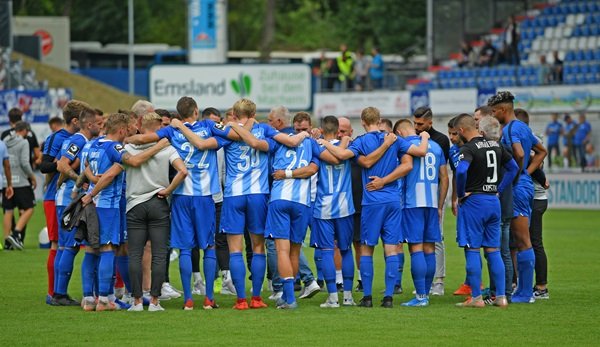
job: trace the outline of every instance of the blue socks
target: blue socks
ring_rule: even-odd
[[[286,278],[284,279],[283,280],[283,293],[282,298],[287,304],[291,304],[295,302],[294,291],[294,278]]]
[[[488,268],[490,273],[490,277],[493,279],[495,286],[495,291],[497,296],[501,296],[505,295],[505,269],[503,261],[501,255],[500,251],[496,251],[487,253]]]
[[[526,297],[529,298],[533,296],[533,283],[535,263],[535,255],[533,249],[529,247],[529,249],[522,251],[517,252],[518,285],[517,291],[515,295],[516,296]]]
[[[392,296],[396,282],[398,271],[399,264],[397,255],[392,255],[385,257],[385,264],[386,262],[385,271],[385,292],[384,296]]]
[[[59,248],[57,251],[55,258],[54,265],[54,272],[55,276],[54,287],[55,294],[58,290],[58,283],[60,271],[60,262],[63,252],[63,250]]]
[[[343,291],[352,291],[354,276],[354,260],[352,251],[351,247],[346,250],[340,250],[342,258],[342,265],[343,287]]]
[[[266,254],[253,253],[251,265],[252,281],[252,296],[259,297],[260,295],[265,276],[266,268]]]
[[[360,272],[362,280],[364,296],[372,296],[373,272],[373,261],[372,256],[361,256],[360,261]]]
[[[322,258],[321,266],[322,268],[323,277],[325,281],[327,288],[327,292],[330,294],[337,292],[336,279],[336,271],[334,261],[334,249],[322,249],[320,251]]]
[[[99,285],[98,283],[99,291],[99,296],[107,297],[112,291],[111,284],[113,279],[114,269],[114,260],[115,256],[113,251],[108,251],[106,252],[100,252],[100,259],[98,267],[98,271]]]
[[[191,286],[192,267],[191,254],[191,249],[180,249],[179,263],[179,267],[182,284],[183,288],[184,296],[184,303],[192,299]],[[208,282],[207,284],[207,291],[208,289]]]
[[[205,276],[206,284],[206,297],[210,300],[214,300],[214,280],[215,282],[217,264],[216,257],[216,251],[213,247],[213,249],[205,249],[204,252],[204,268],[203,266]]]
[[[59,294],[66,295],[73,268],[74,259],[78,251],[73,249],[69,248],[64,250],[63,251],[60,260],[58,276],[55,293]]]
[[[465,248],[466,267],[467,277],[467,281],[471,288],[472,292],[472,297],[476,297],[481,295],[481,281],[482,265],[481,258],[479,250],[473,250]]]
[[[241,252],[230,253],[229,265],[231,276],[237,295],[238,299],[243,299],[246,297],[245,292],[245,285],[246,269]]]
[[[129,259],[128,255],[124,255],[126,256],[116,256],[115,259],[117,270],[119,273],[123,281],[128,292],[131,293],[131,286],[129,274]]]
[[[427,269],[425,258],[423,251],[419,251],[411,253],[411,272],[413,279],[414,287],[415,285],[416,294],[420,296],[428,296],[428,291],[426,287],[426,280],[425,280]]]
[[[402,287],[402,281],[404,264],[405,260],[404,253],[399,253],[397,254],[399,266],[398,269],[398,273],[396,281],[396,285]]]
[[[318,248],[314,248],[314,259],[317,272],[317,279],[322,280],[324,279],[323,269],[322,260],[322,249]]]
[[[83,258],[81,271],[82,273],[82,288],[84,297],[92,297],[94,293],[95,271],[97,257],[95,254],[86,252]]]
[[[436,269],[436,261],[435,252],[431,252],[433,253],[424,253],[424,254],[426,265],[425,287],[427,291],[429,291],[432,285],[432,284]]]

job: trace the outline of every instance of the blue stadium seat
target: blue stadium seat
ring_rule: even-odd
[[[564,74],[568,74],[572,73],[573,69],[571,64],[567,63],[566,62],[563,66],[563,72]]]
[[[563,80],[565,84],[574,84],[576,83],[575,79],[575,75],[573,74],[563,74]]]
[[[577,51],[575,51],[575,59],[573,60],[578,61],[583,61],[585,58],[583,52],[584,51],[579,50]]]
[[[588,73],[584,75],[585,77],[584,76],[585,83],[591,84],[596,82],[596,75],[592,73]]]
[[[581,28],[581,34],[578,36],[583,36],[585,37],[590,36],[590,29],[589,25],[582,25]]]
[[[589,65],[586,63],[581,63],[583,64],[579,64],[579,69],[580,73],[585,74],[589,73],[590,72]]]
[[[575,82],[578,84],[584,84],[585,82],[585,75],[580,73],[575,75]]]
[[[580,72],[580,65],[578,64],[574,64],[572,65],[571,66],[571,74],[576,74]]]
[[[600,27],[596,24],[592,24],[594,25],[590,25],[590,32],[591,36],[599,36],[600,34]]]
[[[584,60],[591,61],[594,59],[594,51],[590,50],[585,50],[583,54],[584,56]]]
[[[599,24],[600,24],[600,12],[598,12],[594,14],[595,22]]]
[[[577,37],[581,36],[581,27],[579,26],[575,26],[572,32],[571,36],[573,37]]]
[[[575,57],[573,51],[568,51],[565,55],[564,61],[567,62],[573,61]]]

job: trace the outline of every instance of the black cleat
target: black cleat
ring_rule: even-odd
[[[68,295],[66,295],[63,300],[64,305],[62,306],[80,306],[81,304],[81,302],[72,298]]]
[[[370,296],[364,296],[360,301],[357,306],[361,307],[365,307],[372,308],[373,306],[372,301],[372,297]]]
[[[325,287],[325,285],[324,280],[317,279],[316,281],[319,286],[321,289],[322,291]]]
[[[363,281],[359,280],[358,279],[357,284],[355,291],[358,292],[363,292],[363,287],[362,282]]]
[[[381,307],[388,308],[392,308],[393,306],[393,298],[390,296],[385,296],[382,300]]]
[[[12,245],[14,249],[21,250],[23,250],[23,245],[18,236],[19,235],[9,235],[7,238],[8,242]]]
[[[341,291],[342,293],[344,289],[343,287],[343,283],[338,283],[336,284],[337,290],[337,291],[341,293]]]
[[[394,295],[398,295],[403,293],[403,291],[402,286],[398,285],[395,285],[393,293]]]

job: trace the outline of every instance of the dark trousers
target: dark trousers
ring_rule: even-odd
[[[543,285],[547,284],[547,257],[543,246],[542,227],[542,223],[543,215],[547,208],[548,204],[548,200],[534,200],[530,224],[530,238],[535,255],[535,263],[536,285]]]
[[[548,148],[548,160],[547,162],[549,167],[552,167],[553,163],[552,157],[553,159],[553,151],[555,151],[556,155],[559,156],[561,155],[560,151],[560,147],[558,143],[550,145],[549,143]]]
[[[136,298],[141,298],[143,293],[142,288],[142,257],[147,240],[151,241],[152,262],[151,263],[151,289],[150,294],[157,297],[161,295],[161,290],[162,284],[165,280],[165,271],[168,264],[168,256],[170,232],[170,209],[166,200],[155,197],[132,208],[127,214],[128,238],[129,264],[129,271],[133,296]]]

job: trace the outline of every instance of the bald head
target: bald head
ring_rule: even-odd
[[[344,136],[349,136],[350,138],[353,134],[353,129],[351,123],[349,119],[345,117],[338,117],[338,124],[339,122],[338,129],[338,137],[340,138]]]

